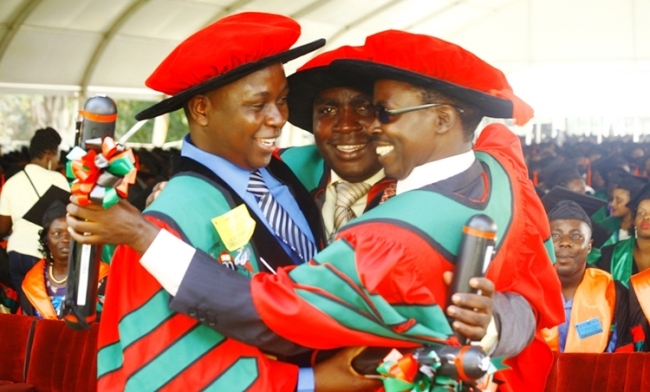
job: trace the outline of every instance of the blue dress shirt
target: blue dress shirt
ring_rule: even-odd
[[[194,146],[187,135],[184,140],[180,155],[193,159],[209,169],[216,175],[224,180],[244,201],[249,209],[261,219],[271,233],[276,233],[270,226],[258,205],[256,197],[247,191],[251,171],[246,170],[219,156],[208,153]],[[313,235],[305,217],[287,186],[283,184],[270,174],[266,168],[261,168],[260,172],[270,192],[278,203],[285,209],[299,228],[311,241],[315,243]],[[297,253],[276,236],[279,243],[295,264],[301,264],[303,261]]]
[[[255,213],[271,232],[274,233],[259,207],[255,196],[247,191],[251,171],[246,170],[219,156],[211,154],[197,148],[191,142],[188,134],[184,139],[181,151],[181,156],[187,157],[199,162],[225,181],[244,201],[249,209]],[[289,189],[269,173],[267,169],[263,168],[260,171],[269,190],[273,196],[288,213],[297,225],[310,240],[314,241],[313,235],[307,221]],[[297,392],[313,392],[315,385],[313,368],[300,368],[298,378]],[[287,245],[275,236],[279,243],[297,265],[304,261]]]

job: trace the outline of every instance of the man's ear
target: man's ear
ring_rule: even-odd
[[[443,134],[449,132],[453,128],[455,123],[460,120],[460,119],[456,111],[452,107],[447,105],[442,105],[433,109],[437,112],[437,124],[436,134]]]
[[[209,103],[208,101],[208,97],[204,95],[195,95],[188,101],[187,106],[187,111],[190,118],[199,125],[203,127],[207,126],[208,122],[207,109]]]

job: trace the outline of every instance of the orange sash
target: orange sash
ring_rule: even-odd
[[[41,259],[30,269],[23,280],[22,287],[26,297],[38,312],[46,319],[58,319],[57,315],[46,290],[44,278],[44,269],[46,265],[45,259]]]
[[[630,284],[634,290],[637,296],[640,305],[642,309],[644,314],[650,323],[650,269],[647,269],[630,277]]]
[[[614,281],[609,273],[595,268],[587,268],[582,281],[578,287],[574,297],[566,344],[563,352],[568,353],[572,352],[589,353],[601,353],[606,350],[610,335],[610,329],[614,315],[616,300],[616,291]],[[580,339],[576,325],[595,318],[599,319],[603,332]],[[553,351],[560,351],[559,342],[559,331],[557,326],[550,329],[543,329],[543,335],[547,343]]]
[[[47,293],[44,278],[44,269],[46,265],[45,259],[40,259],[26,274],[22,284],[22,287],[26,297],[38,312],[42,315],[44,319],[59,319]],[[107,277],[110,270],[110,266],[104,262],[100,262],[99,277],[99,281]]]

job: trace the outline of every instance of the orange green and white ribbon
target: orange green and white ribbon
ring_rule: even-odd
[[[412,353],[408,353],[403,355],[396,350],[391,351],[377,369],[382,379],[384,392],[437,392],[462,391],[463,385],[455,378],[439,374],[439,370],[442,366],[444,359],[439,357],[435,350],[424,348]],[[485,357],[490,361],[485,375],[489,376],[508,367],[503,363],[504,357],[491,358]]]
[[[88,152],[79,147],[75,147],[67,156],[68,160],[66,167],[67,178],[76,178],[71,185],[71,193],[77,196],[79,205],[87,205],[91,203],[101,204],[105,209],[118,202],[120,196],[124,198],[128,196],[128,186],[135,183],[137,171],[135,165],[135,160],[132,150],[127,148],[123,145],[116,143],[110,136],[103,139],[92,139],[85,142]]]

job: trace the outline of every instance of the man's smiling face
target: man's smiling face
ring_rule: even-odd
[[[379,171],[381,167],[367,131],[368,125],[373,121],[374,115],[370,96],[358,90],[345,87],[337,87],[324,90],[317,95],[313,107],[313,126],[315,142],[320,153],[327,165],[335,171],[340,177],[349,182],[360,182],[366,180]]]

